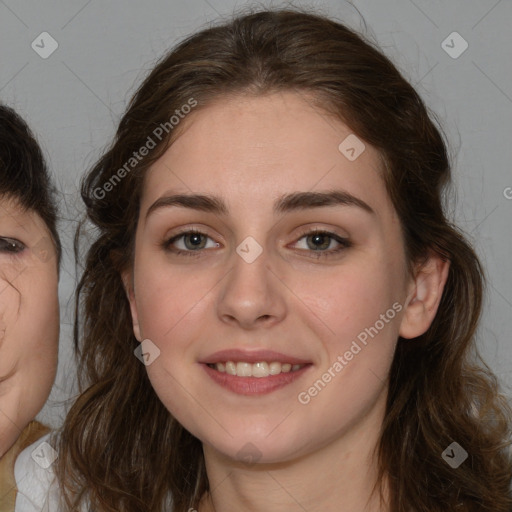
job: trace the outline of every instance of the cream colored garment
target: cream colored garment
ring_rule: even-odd
[[[15,508],[16,495],[17,491],[14,474],[14,467],[17,456],[27,447],[49,432],[49,429],[37,421],[33,421],[25,428],[16,442],[6,453],[0,460],[0,512],[13,512]]]

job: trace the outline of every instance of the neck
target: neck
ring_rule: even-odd
[[[379,488],[373,492],[377,479],[377,468],[376,451],[384,410],[382,404],[368,413],[367,417],[347,432],[311,453],[289,461],[270,464],[246,464],[226,458],[210,447],[204,446],[206,469],[211,493],[202,497],[199,512],[233,512],[241,510],[249,512],[321,510],[325,512],[388,512],[388,508],[380,502]],[[386,481],[384,484],[383,497],[387,501]]]

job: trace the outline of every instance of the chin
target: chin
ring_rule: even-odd
[[[288,433],[285,434],[283,439],[275,437],[272,439],[268,436],[268,432],[251,435],[251,432],[246,430],[237,435],[233,430],[229,430],[233,437],[226,435],[219,439],[198,436],[206,448],[205,451],[211,450],[219,454],[224,457],[243,464],[272,464],[290,461],[306,452],[308,443],[310,444],[308,440],[301,440]]]

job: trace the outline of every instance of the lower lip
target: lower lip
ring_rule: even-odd
[[[250,396],[267,394],[284,387],[301,377],[312,365],[308,364],[296,371],[271,375],[267,377],[240,377],[231,375],[224,372],[220,372],[210,367],[206,364],[202,364],[207,374],[219,385],[233,392],[238,394]]]

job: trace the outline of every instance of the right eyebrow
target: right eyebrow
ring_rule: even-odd
[[[228,215],[228,209],[224,201],[220,198],[216,196],[211,196],[195,194],[173,194],[175,195],[163,196],[156,200],[148,209],[146,215],[146,219],[155,211],[161,208],[176,206],[224,215]]]

